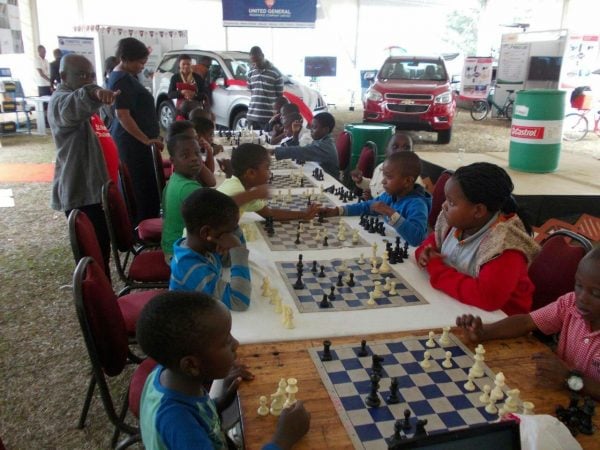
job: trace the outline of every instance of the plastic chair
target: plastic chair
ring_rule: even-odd
[[[338,160],[340,171],[343,171],[347,169],[350,161],[351,151],[351,139],[352,137],[350,133],[346,131],[342,131],[338,136],[336,140],[336,147],[338,156]]]
[[[453,171],[445,171],[440,174],[434,186],[432,194],[432,207],[430,213],[428,217],[428,224],[430,228],[434,228],[435,224],[440,213],[442,209],[442,206],[445,201],[445,185],[448,180],[452,175]]]
[[[152,246],[160,246],[163,226],[163,219],[159,217],[157,218],[145,219],[141,221],[135,229],[139,238],[143,245]],[[135,218],[137,214],[137,205],[131,177],[128,169],[125,163],[119,162],[119,175],[121,186],[127,208],[131,219]]]
[[[140,441],[139,427],[127,423],[126,418],[132,393],[138,397],[135,405],[139,405],[139,399],[147,376],[157,363],[149,358],[136,368],[130,380],[128,393],[119,408],[116,404],[109,386],[108,379],[120,376],[129,362],[128,338],[124,320],[118,307],[116,297],[100,266],[91,257],[85,257],[78,264],[73,277],[74,297],[75,308],[92,367],[92,375],[79,421],[78,428],[83,428],[96,385],[97,385],[105,412],[115,429],[110,446],[114,448],[122,431],[130,436],[119,444],[117,448],[125,448],[134,443]],[[136,408],[139,416],[139,406]]]
[[[362,149],[357,162],[357,167],[362,173],[364,177],[371,178],[375,167],[375,152],[371,145],[367,143]]]
[[[102,202],[111,242],[111,246],[117,272],[120,278],[127,285],[120,293],[127,293],[130,289],[151,288],[167,288],[170,275],[170,270],[165,261],[165,256],[162,250],[141,250],[136,248],[134,236],[134,232],[124,200],[114,183],[109,180],[102,188]]]
[[[600,218],[587,214],[582,214],[576,222],[575,227],[576,231],[591,240],[595,242],[600,241]]]
[[[558,230],[568,230],[576,233],[577,231],[575,226],[567,222],[554,218],[550,218],[539,227],[535,227],[533,228],[535,235],[534,240],[539,243],[541,243],[549,237],[553,233]]]
[[[592,249],[592,244],[585,237],[568,230],[557,230],[543,241],[541,251],[534,260],[529,269],[529,276],[535,286],[532,310],[538,309],[554,301],[560,296],[573,291],[575,282],[575,274],[579,263],[586,253]]]

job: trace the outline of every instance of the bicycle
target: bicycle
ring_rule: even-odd
[[[584,139],[589,130],[589,122],[587,117],[591,112],[593,115],[594,125],[593,132],[600,137],[600,110],[592,109],[578,109],[578,112],[569,113],[565,116],[563,126],[563,139],[566,141],[578,141]]]
[[[512,119],[514,100],[513,94],[515,90],[507,90],[508,95],[503,105],[501,106],[494,102],[495,90],[491,89],[486,100],[477,100],[473,101],[470,113],[473,120],[480,121],[485,119],[489,113],[493,105],[496,109],[497,115],[499,117],[504,117],[508,119]]]

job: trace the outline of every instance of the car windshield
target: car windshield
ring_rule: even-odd
[[[251,68],[251,64],[249,59],[244,59],[239,58],[235,59],[226,59],[225,62],[233,75],[235,79],[242,80],[247,80],[247,74]]]
[[[378,78],[381,79],[404,80],[418,80],[439,81],[447,79],[447,75],[443,64],[438,60],[394,60],[392,59],[385,62],[379,73]]]

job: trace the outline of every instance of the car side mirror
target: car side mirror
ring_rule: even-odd
[[[454,83],[460,83],[461,81],[461,75],[453,75],[452,78],[451,82]]]
[[[364,79],[370,82],[373,82],[375,79],[375,73],[372,72],[370,73],[365,74]]]
[[[215,84],[220,87],[225,87],[225,79],[222,77],[215,79]]]

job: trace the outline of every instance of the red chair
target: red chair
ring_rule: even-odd
[[[357,167],[362,173],[364,177],[371,178],[375,167],[375,152],[373,148],[367,143],[362,149],[357,163]]]
[[[338,136],[336,142],[336,148],[337,150],[339,167],[340,171],[344,171],[347,169],[350,162],[351,150],[351,139],[352,137],[350,133],[346,131],[342,131]]]
[[[127,293],[130,289],[151,288],[167,288],[170,276],[170,269],[165,261],[165,256],[162,250],[141,250],[137,248],[133,229],[125,203],[118,189],[112,181],[108,181],[102,188],[102,202],[110,237],[113,256],[118,275],[126,286],[120,293]]]
[[[136,230],[138,236],[143,245],[154,246],[160,246],[163,226],[163,219],[159,217],[155,218],[145,219],[138,223]],[[126,205],[131,219],[137,217],[137,205],[131,177],[128,169],[125,163],[119,162],[119,174],[121,185],[121,190],[123,193]]]
[[[164,164],[160,150],[154,145],[151,145],[151,150],[153,158],[153,163],[157,188],[159,194],[159,198],[162,198],[162,194],[165,186],[167,177],[165,175],[165,171]]]
[[[452,173],[451,171],[445,171],[440,174],[434,186],[432,194],[432,207],[428,219],[428,224],[430,228],[434,228],[435,224],[440,213],[442,209],[442,206],[445,200],[445,185],[449,178],[451,177]]]
[[[592,244],[585,237],[568,230],[557,230],[543,241],[541,251],[530,265],[529,276],[535,286],[532,310],[538,309],[554,301],[559,297],[574,290],[575,274],[579,263],[586,253],[592,249]]]
[[[115,428],[111,443],[114,448],[122,431],[130,436],[116,448],[125,448],[134,443],[140,441],[139,427],[126,422],[131,396],[136,396],[133,402],[139,417],[139,400],[146,378],[156,364],[154,360],[147,359],[136,368],[130,380],[128,393],[119,408],[116,404],[107,379],[121,376],[129,361],[128,338],[124,320],[117,305],[117,300],[110,284],[99,265],[89,257],[85,257],[78,264],[73,277],[74,301],[78,319],[92,367],[92,375],[79,421],[78,428],[83,428],[96,385],[97,385],[105,412]]]

